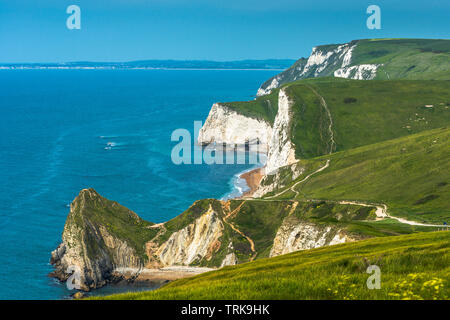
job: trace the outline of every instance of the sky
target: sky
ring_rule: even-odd
[[[95,61],[113,62],[152,59],[201,60],[228,61],[226,60],[284,58],[296,59],[309,56],[312,47],[320,44],[343,43],[356,39],[371,38],[433,38],[448,39],[450,34],[450,1],[446,0],[223,0],[0,0],[0,63]],[[366,25],[367,15],[366,10],[369,5],[378,5],[381,10],[381,29],[369,30]],[[81,10],[81,29],[67,29],[66,22],[68,16],[66,10],[69,5],[78,5]]]

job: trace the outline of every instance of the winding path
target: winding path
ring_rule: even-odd
[[[267,197],[264,199],[271,199],[277,197],[286,192],[290,190],[296,194],[294,198],[298,196],[299,192],[300,191],[295,190],[294,188],[298,185],[306,181],[312,176],[324,170],[329,166],[330,160],[331,159],[328,159],[325,165],[321,167],[315,171],[308,175],[303,179],[302,180],[297,182],[290,187],[272,196]]]
[[[243,237],[249,242],[251,250],[253,253],[252,258],[251,256],[250,261],[254,260],[257,254],[255,247],[254,241],[248,236],[246,235],[240,230],[231,222],[228,221],[229,218],[237,214],[246,201],[247,200],[243,200],[234,210],[231,211],[229,204],[229,202],[226,202],[226,204],[223,204],[222,207],[224,211],[229,211],[227,212],[229,213],[224,216],[224,222],[228,224],[232,229]]]

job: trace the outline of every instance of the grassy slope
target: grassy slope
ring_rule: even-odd
[[[271,94],[256,98],[255,100],[249,101],[243,101],[222,103],[231,109],[236,111],[239,113],[252,118],[261,119],[266,121],[273,125],[274,120],[278,110],[278,94],[279,90],[275,89]]]
[[[375,144],[361,147],[336,153],[330,156],[324,156],[309,160],[301,160],[313,169],[326,159],[331,158],[330,167],[316,175],[311,177],[307,182],[298,186],[297,190],[301,190],[299,198],[346,200],[359,200],[371,202],[382,202],[387,204],[391,214],[419,221],[441,223],[450,220],[450,204],[447,197],[450,192],[450,164],[448,160],[450,156],[450,128],[441,128]],[[288,192],[282,195],[283,200],[292,198],[295,193]],[[301,180],[309,171],[296,180]]]
[[[383,64],[378,71],[376,79],[417,79],[430,80],[449,79],[450,71],[450,40],[416,39],[374,39],[358,41],[357,46],[353,53],[352,65],[363,64]]]
[[[268,257],[275,236],[278,229],[291,210],[293,201],[251,201],[235,200],[231,201],[231,211],[239,206],[238,212],[227,220],[231,223],[254,241],[256,252],[252,251],[248,240],[233,229],[224,219],[229,212],[224,210],[220,201],[213,199],[205,199],[197,201],[182,214],[165,223],[162,234],[160,228],[147,228],[154,224],[141,219],[133,212],[113,201],[107,200],[91,190],[95,197],[85,201],[82,212],[75,210],[68,218],[68,223],[75,223],[85,230],[93,230],[92,227],[105,227],[110,234],[126,242],[134,248],[143,261],[147,261],[145,246],[148,241],[153,241],[159,245],[168,240],[173,233],[184,228],[208,211],[211,205],[223,223],[224,229],[219,240],[221,245],[209,260],[204,258],[196,261],[191,265],[214,267],[220,266],[226,255],[230,252],[228,245],[231,241],[234,247],[233,251],[240,263],[248,262],[256,254],[256,258]],[[355,237],[362,238],[373,236],[383,236],[421,231],[429,231],[431,228],[411,227],[405,227],[401,224],[397,223],[385,225],[370,221],[373,217],[373,208],[362,208],[358,206],[300,202],[292,216],[296,218],[296,224],[305,221],[313,222],[318,226],[335,226],[340,229],[345,229]],[[99,244],[95,241],[88,241],[89,254],[93,257],[99,252]],[[87,231],[89,237],[94,235]]]
[[[364,238],[375,236],[386,236],[412,233],[422,231],[430,231],[434,228],[408,226],[395,222],[372,221],[374,208],[326,203],[318,203],[300,202],[292,215],[299,223],[303,221],[313,222],[318,226],[334,226],[338,228],[347,230],[353,237]],[[255,242],[256,258],[268,257],[277,231],[292,209],[292,201],[254,201],[232,200],[230,205],[232,211],[240,206],[239,210],[227,220]],[[157,243],[161,244],[169,239],[170,235],[192,223],[209,209],[210,204],[218,214],[224,226],[223,234],[219,240],[222,244],[211,260],[202,259],[193,263],[195,265],[213,267],[219,266],[228,252],[228,245],[231,241],[239,263],[248,262],[254,254],[247,239],[232,229],[223,219],[229,212],[224,212],[221,203],[214,199],[203,199],[195,202],[190,208],[180,215],[165,223],[167,231],[157,238]],[[146,242],[151,239],[145,238]]]
[[[294,102],[292,109],[293,117],[291,132],[292,140],[295,145],[297,158],[303,159],[319,156],[327,153],[329,137],[328,127],[329,119],[320,103],[319,98],[312,92],[311,87],[315,89],[326,101],[333,118],[333,128],[337,147],[336,151],[345,150],[444,126],[450,122],[450,81],[399,80],[393,81],[363,81],[335,78],[317,78],[297,81],[284,86],[288,94]],[[255,118],[264,119],[272,124],[277,111],[277,100],[279,89],[270,94],[248,102],[233,102],[225,104],[240,113]],[[434,105],[434,108],[426,108],[425,105]]]
[[[308,158],[321,155],[326,153],[329,136],[328,130],[329,120],[318,98],[312,91],[310,87],[314,88],[326,101],[333,118],[333,130],[337,147],[336,151],[345,150],[407,135],[447,125],[450,121],[450,81],[365,81],[331,78],[320,78],[295,82],[287,86],[287,92],[294,102],[293,109],[292,139],[296,147],[297,158]],[[434,108],[425,108],[425,105],[434,105]]]
[[[79,203],[76,210],[70,213],[67,219],[66,224],[74,223],[86,231],[87,236],[91,236],[92,226],[104,226],[110,234],[128,243],[144,261],[146,260],[145,249],[144,251],[145,242],[152,238],[156,235],[156,230],[147,228],[153,224],[142,219],[130,210],[116,202],[112,201],[100,196],[95,190],[90,189],[90,193],[95,195],[83,202],[78,196],[74,201]],[[94,257],[97,253],[97,243],[92,239],[88,244],[89,253]],[[80,195],[88,193],[85,191],[81,191]]]
[[[293,253],[277,257],[225,268],[190,278],[175,281],[155,291],[123,294],[106,297],[106,299],[390,299],[407,298],[444,299],[450,296],[448,283],[450,279],[450,253],[448,249],[450,235],[449,231],[444,231],[392,237],[378,238]],[[365,273],[367,266],[363,261],[363,257],[381,267],[381,290],[367,290],[366,282],[369,275]]]

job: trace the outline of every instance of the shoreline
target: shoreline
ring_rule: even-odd
[[[251,197],[258,188],[262,179],[264,175],[264,167],[257,167],[259,168],[252,169],[252,170],[241,173],[238,177],[241,179],[245,180],[246,183],[249,189],[249,190],[246,191],[238,198]]]
[[[211,271],[217,269],[213,268],[200,267],[178,266],[167,266],[169,267],[157,268],[145,268],[141,269],[133,268],[116,268],[113,272],[116,276],[121,277],[128,281],[136,282],[163,283],[180,279],[191,277],[202,273]]]

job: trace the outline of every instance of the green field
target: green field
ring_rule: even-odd
[[[263,259],[235,266],[227,267],[190,278],[174,281],[155,291],[121,294],[106,297],[106,299],[311,299],[448,299],[450,295],[449,287],[450,275],[450,252],[447,247],[450,242],[450,232],[442,231],[401,236],[377,238],[339,245],[298,252],[268,259]],[[379,265],[381,272],[381,289],[367,289],[366,282],[369,275],[365,272],[369,264]]]
[[[428,80],[449,79],[450,71],[450,40],[416,39],[372,39],[359,41],[353,53],[352,65],[363,64],[384,64],[380,68],[375,79],[419,79]]]
[[[316,168],[324,163],[325,159],[331,159],[329,167],[298,186],[296,190],[301,191],[296,199],[318,199],[351,200],[367,202],[384,203],[388,205],[390,214],[421,222],[432,222],[440,225],[444,221],[449,222],[450,214],[450,203],[448,199],[450,192],[450,140],[450,129],[444,128],[425,131],[421,133],[340,152],[308,160],[300,160],[312,168]],[[279,197],[283,199],[292,199],[295,195],[292,191],[288,191]],[[292,182],[286,185],[289,186],[302,179],[310,170]],[[276,192],[267,195],[275,194],[280,191]]]

